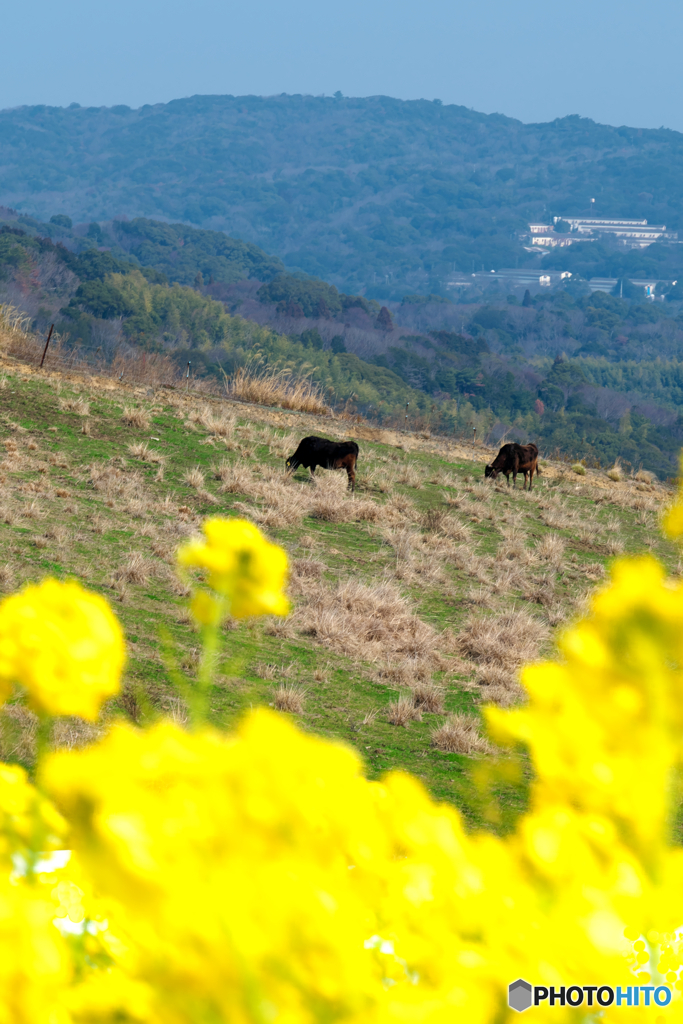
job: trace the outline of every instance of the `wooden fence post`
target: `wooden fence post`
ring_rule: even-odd
[[[54,323],[53,323],[50,328],[47,338],[45,346],[41,360],[39,368],[42,368],[46,355],[52,334],[53,333]]]

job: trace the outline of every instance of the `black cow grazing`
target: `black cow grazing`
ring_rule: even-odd
[[[524,486],[526,490],[527,476],[529,483],[528,489],[531,490],[534,472],[539,473],[538,464],[538,447],[533,443],[523,446],[516,443],[508,443],[502,446],[498,454],[491,464],[485,466],[485,477],[495,479],[500,472],[504,473],[507,479],[508,487],[510,472],[513,476],[513,486],[516,487],[516,477],[518,472],[524,472]]]
[[[355,472],[359,449],[355,441],[337,442],[314,436],[303,438],[296,451],[286,462],[287,472],[294,472],[300,465],[309,468],[312,477],[318,465],[326,469],[346,469],[349,485],[353,492],[355,488]]]

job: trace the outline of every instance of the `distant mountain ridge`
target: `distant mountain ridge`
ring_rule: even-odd
[[[585,213],[593,197],[595,215],[639,217],[683,229],[683,135],[674,131],[608,127],[574,116],[536,125],[433,101],[403,101],[381,96],[359,99],[283,95],[272,97],[198,96],[140,108],[21,107],[0,112],[0,202],[43,220],[61,212],[80,222],[144,216],[224,231],[278,256],[286,265],[329,280],[343,290],[381,299],[398,298],[407,291],[440,292],[448,272],[521,265],[529,258],[517,237],[532,218]]]

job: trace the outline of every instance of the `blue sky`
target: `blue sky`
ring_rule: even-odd
[[[525,121],[543,121],[575,112],[609,124],[683,129],[683,4],[678,0],[577,0],[470,0],[348,0],[334,3],[324,0],[116,0],[107,4],[92,0],[33,0],[7,4],[3,11],[3,52],[0,70],[0,108],[31,104],[100,106],[124,103],[133,107],[201,93],[261,94],[288,93],[333,94],[337,89],[350,96],[384,94],[402,98],[438,98],[488,112],[498,111]]]

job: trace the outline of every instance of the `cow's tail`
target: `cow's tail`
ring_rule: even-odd
[[[537,460],[536,467],[536,471],[537,475],[541,475],[541,467],[539,462]]]

